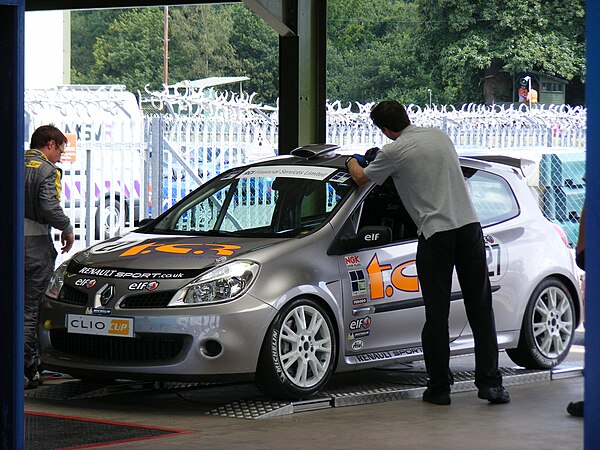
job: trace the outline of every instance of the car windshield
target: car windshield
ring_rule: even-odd
[[[202,235],[233,235],[245,237],[298,237],[309,233],[327,222],[333,211],[348,195],[355,186],[348,173],[334,168],[291,165],[272,165],[233,169],[207,183],[177,204],[156,220],[139,231],[152,233]]]

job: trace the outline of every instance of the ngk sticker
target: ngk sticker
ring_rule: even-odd
[[[351,255],[345,257],[345,263],[347,267],[356,267],[360,266],[360,259],[358,255]]]

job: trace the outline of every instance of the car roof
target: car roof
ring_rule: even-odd
[[[345,168],[346,157],[356,153],[362,154],[372,146],[368,144],[356,144],[345,146],[333,144],[311,144],[298,147],[289,154],[257,161],[253,165],[259,166],[276,164],[322,166],[328,167]],[[459,158],[461,164],[478,169],[490,169],[516,171],[526,177],[534,171],[536,165],[534,161],[523,158],[518,158],[501,154],[501,149],[498,149],[498,153],[490,151],[486,153],[478,152],[471,154],[462,154]]]

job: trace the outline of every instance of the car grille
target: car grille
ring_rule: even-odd
[[[121,300],[119,307],[121,309],[146,308],[161,308],[166,307],[177,291],[175,290],[170,290],[168,291],[154,292],[128,296]]]
[[[154,336],[146,336],[135,338],[128,338],[67,333],[66,329],[55,329],[50,331],[51,343],[54,349],[66,354],[113,361],[141,361],[162,360],[175,358],[182,350],[184,345],[184,335]]]
[[[85,306],[88,300],[88,296],[86,292],[83,292],[65,284],[62,288],[57,299],[60,302],[74,305]]]

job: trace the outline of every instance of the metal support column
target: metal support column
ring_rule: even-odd
[[[584,449],[600,449],[600,433],[597,428],[600,421],[600,385],[597,380],[600,375],[600,352],[596,351],[600,343],[600,302],[597,297],[600,290],[600,262],[595,256],[600,248],[600,237],[597,227],[600,222],[600,154],[596,151],[600,146],[600,129],[597,125],[600,121],[600,63],[597,56],[600,49],[600,31],[597,26],[600,16],[600,2],[588,1],[586,5],[586,59],[587,69],[586,92],[587,122],[590,126],[587,127],[586,177],[586,225],[585,229],[586,257],[586,284],[585,327],[586,331],[585,342],[586,347],[584,377],[585,386]]]
[[[3,294],[0,300],[0,315],[2,322],[0,329],[0,339],[3,356],[3,360],[0,366],[0,449],[24,449],[24,412],[23,387],[24,347],[23,326],[24,304],[23,296],[24,284],[23,268],[24,228],[24,151],[23,147],[24,139],[24,0],[16,0],[12,1],[0,0],[0,46],[2,50],[0,54],[0,84],[3,90],[0,96],[0,121],[3,125],[4,135],[4,145],[3,160],[6,169],[0,179],[0,189],[4,203],[4,212],[0,217],[0,252],[5,262],[4,267],[0,274],[0,284]]]
[[[279,33],[279,154],[287,154],[297,146],[313,143],[324,143],[326,134],[326,32],[327,0],[242,0],[246,5],[262,18]]]

